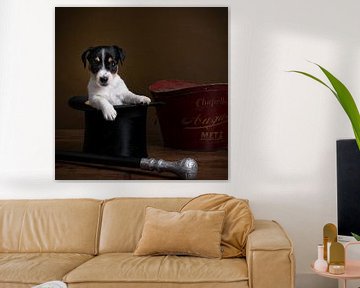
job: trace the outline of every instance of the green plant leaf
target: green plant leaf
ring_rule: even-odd
[[[288,72],[292,72],[304,75],[320,83],[329,89],[334,95],[342,106],[350,121],[353,129],[356,140],[359,149],[360,151],[360,115],[358,109],[354,100],[351,94],[344,84],[323,67],[315,63],[312,63],[318,66],[328,79],[333,87],[333,89],[328,85],[318,78],[308,73],[300,71],[294,70]]]
[[[360,235],[354,234],[356,233],[351,232],[352,236],[358,241],[360,241]]]
[[[353,129],[355,137],[359,150],[360,150],[360,136],[354,128]]]
[[[308,73],[296,70],[291,70],[287,72],[292,72],[304,75],[316,81],[317,81],[329,89],[334,94],[337,99],[338,97],[338,96],[334,90],[321,80],[318,78]]]
[[[338,96],[337,98],[350,119],[358,146],[360,151],[360,115],[358,109],[354,100],[351,94],[344,84],[324,68],[317,64],[314,64],[318,66],[329,80],[332,85]]]

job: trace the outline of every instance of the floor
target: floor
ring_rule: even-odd
[[[55,179],[58,180],[172,180],[179,179],[177,175],[170,172],[151,172],[133,168],[119,167],[101,165],[85,164],[71,162],[55,161]],[[196,180],[228,180],[228,150],[222,150],[211,152],[205,152],[181,150],[162,147],[161,142],[147,145],[149,157],[157,159],[162,159],[170,161],[179,160],[188,157],[195,159],[197,161],[199,168]],[[55,137],[56,139],[56,150],[77,151],[82,151],[83,129],[57,129]]]

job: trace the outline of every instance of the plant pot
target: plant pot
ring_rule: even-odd
[[[338,235],[351,236],[351,232],[359,234],[360,232],[360,204],[360,152],[355,140],[351,139],[352,140],[337,140],[337,191],[338,213]]]

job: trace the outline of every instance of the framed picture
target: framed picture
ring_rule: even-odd
[[[55,138],[55,180],[166,180],[185,179],[208,180],[228,180],[228,7],[57,7],[55,11]]]

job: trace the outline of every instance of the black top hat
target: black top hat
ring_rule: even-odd
[[[73,108],[85,112],[85,132],[84,137],[83,152],[104,155],[143,158],[147,157],[146,132],[146,119],[148,106],[154,106],[161,103],[155,102],[148,105],[136,104],[138,105],[119,105],[114,107],[117,112],[117,118],[113,121],[109,121],[105,120],[101,111],[94,108],[87,104],[88,96],[74,96],[69,101],[69,105]]]

